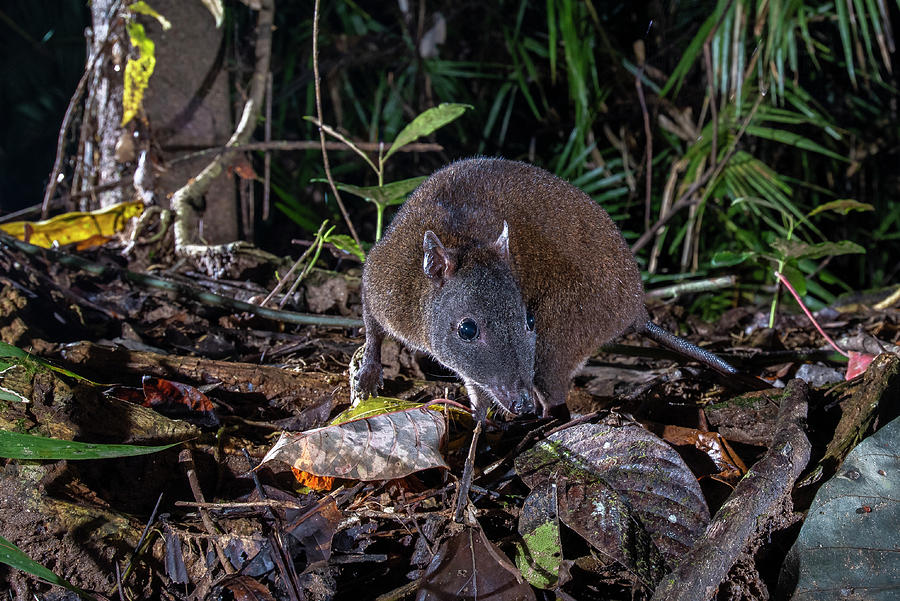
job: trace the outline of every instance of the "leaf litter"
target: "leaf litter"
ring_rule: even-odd
[[[9,463],[2,481],[1,536],[78,588],[116,595],[119,578],[127,595],[136,598],[217,599],[226,594],[264,599],[433,598],[512,598],[647,599],[667,585],[669,570],[691,570],[690,556],[709,546],[708,521],[721,519],[738,478],[768,465],[756,463],[778,442],[779,391],[735,395],[682,364],[662,369],[660,359],[636,359],[624,351],[596,356],[576,379],[569,406],[594,413],[566,427],[558,423],[494,421],[476,457],[477,475],[466,524],[456,526],[449,517],[471,426],[421,404],[436,398],[464,398],[458,384],[425,357],[389,353],[385,391],[406,403],[358,410],[350,421],[328,423],[350,400],[345,366],[361,340],[353,331],[284,326],[113,279],[100,283],[84,272],[61,270],[3,247],[0,259],[17,285],[2,289],[4,341],[34,353],[42,362],[4,353],[2,430],[93,444],[181,445],[149,455],[75,462]],[[725,565],[706,564],[722,595],[750,598],[778,578],[771,557],[795,538],[796,511],[806,508],[820,485],[837,473],[847,452],[897,412],[898,359],[889,353],[876,358],[858,379],[809,391],[809,436],[824,452],[814,456],[797,487],[783,474],[779,496],[766,505],[766,520],[728,543],[745,553]],[[703,337],[717,352],[728,351],[729,333],[737,336],[729,358],[784,384],[808,361],[831,361],[801,317],[779,316],[779,331],[765,331],[761,314],[735,309]],[[887,350],[899,338],[897,310],[862,313],[832,314],[828,328],[876,332]],[[359,311],[358,280],[318,272],[316,287],[341,291],[334,304],[318,298],[315,304],[349,316]],[[44,594],[49,586],[13,570],[8,577],[16,590]],[[316,491],[299,483],[291,469],[337,479]],[[111,396],[96,382],[113,383],[121,394]],[[881,511],[877,503],[861,502],[855,510]],[[873,354],[871,333],[857,351]],[[22,293],[37,282],[44,287],[40,296]],[[72,308],[82,298],[90,320]],[[724,559],[727,545],[718,546],[711,557]],[[340,277],[340,286],[322,286],[328,277]],[[160,414],[164,406],[178,406],[179,413]],[[658,323],[674,318],[659,312]]]

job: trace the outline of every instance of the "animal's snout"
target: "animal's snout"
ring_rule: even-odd
[[[535,412],[535,406],[529,390],[526,389],[518,395],[514,397],[510,406],[510,410],[514,413],[521,415],[526,414],[530,414]]]
[[[515,414],[521,415],[535,412],[535,407],[531,394],[530,387],[520,383],[514,386],[500,385],[492,390],[498,400],[506,409]]]

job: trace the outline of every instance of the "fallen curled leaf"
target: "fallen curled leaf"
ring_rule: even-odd
[[[98,243],[102,243],[110,236],[122,230],[129,219],[138,216],[143,212],[144,206],[139,200],[115,205],[97,211],[65,213],[43,221],[33,222],[20,221],[0,224],[0,230],[16,238],[44,248],[50,248],[55,244],[64,245],[81,242],[91,239]]]
[[[436,552],[421,581],[416,601],[437,601],[465,599],[477,599],[481,601],[527,601],[536,599],[533,590],[510,561],[484,534],[480,527],[466,527],[444,541]]]
[[[105,393],[115,398],[152,408],[170,417],[185,417],[202,426],[217,426],[219,422],[213,403],[204,393],[192,386],[170,380],[148,376],[143,376],[141,389],[121,386],[112,387]]]
[[[435,410],[419,407],[377,415],[298,433],[284,432],[262,460],[261,465],[273,461],[283,462],[298,470],[316,475],[368,481],[401,478],[415,472],[435,467],[448,468],[439,450],[446,428],[443,415]]]
[[[671,425],[664,425],[656,423],[642,422],[644,426],[670,444],[676,447],[689,446],[694,448],[701,452],[713,462],[719,471],[714,477],[721,481],[735,483],[747,472],[746,466],[735,451],[731,448],[726,439],[716,432],[703,431],[698,429]]]
[[[874,355],[852,351],[848,352],[849,358],[845,380],[850,380],[865,372],[875,357]]]

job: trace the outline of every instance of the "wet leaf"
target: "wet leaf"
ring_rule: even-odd
[[[526,601],[535,599],[534,592],[505,555],[491,542],[486,538],[480,527],[466,527],[442,543],[423,576],[416,601],[478,600],[483,601]]]
[[[563,558],[559,521],[557,511],[557,486],[555,482],[547,482],[534,489],[526,499],[520,514],[518,529],[522,537],[522,543],[516,545],[515,564],[529,583],[537,588],[550,589],[566,582],[569,577]]]
[[[150,454],[167,449],[181,443],[154,446],[115,444],[97,444],[41,437],[32,435],[0,430],[0,457],[15,459],[36,460],[71,460],[98,459],[122,457]]]
[[[797,540],[789,553],[782,572],[780,586],[788,587],[789,583],[796,583],[792,599],[827,600],[838,598],[837,591],[850,591],[848,598],[861,598],[886,601],[900,598],[900,507],[897,491],[897,475],[900,471],[900,417],[864,440],[848,454],[838,473],[821,487],[815,496]]]
[[[709,512],[695,478],[675,450],[647,430],[635,424],[589,424],[575,426],[554,434],[516,459],[516,470],[529,487],[536,488],[554,479],[559,485],[559,516],[561,521],[578,532],[605,554],[620,561],[648,584],[660,572],[660,563],[653,550],[656,546],[669,564],[674,564],[691,546],[709,521]],[[645,530],[653,544],[643,540]]]
[[[166,552],[165,559],[165,572],[172,582],[183,585],[188,583],[189,581],[182,551],[182,545],[179,537],[166,523],[163,526]]]
[[[285,463],[299,470],[319,476],[327,476],[368,481],[401,478],[415,472],[435,467],[449,468],[438,450],[446,430],[442,413],[420,407],[392,412],[298,433],[284,432],[260,463],[276,461]]]
[[[0,230],[16,238],[44,248],[51,248],[54,244],[67,245],[99,236],[104,240],[123,229],[129,219],[141,215],[144,207],[140,201],[122,203],[92,212],[73,212],[65,213],[43,221],[33,222],[20,221],[0,224]]]
[[[456,119],[472,107],[466,104],[450,103],[443,103],[421,113],[401,130],[384,156],[384,161],[399,149],[421,137],[431,133]]]

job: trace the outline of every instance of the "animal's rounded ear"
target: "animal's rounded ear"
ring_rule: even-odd
[[[431,230],[427,230],[424,235],[423,246],[424,253],[423,268],[425,275],[437,285],[442,285],[448,278],[452,277],[456,269],[456,252],[446,248],[435,233]]]
[[[508,261],[510,256],[509,249],[509,229],[508,224],[504,219],[503,224],[503,229],[500,235],[493,244],[494,247],[498,252],[504,261]]]

